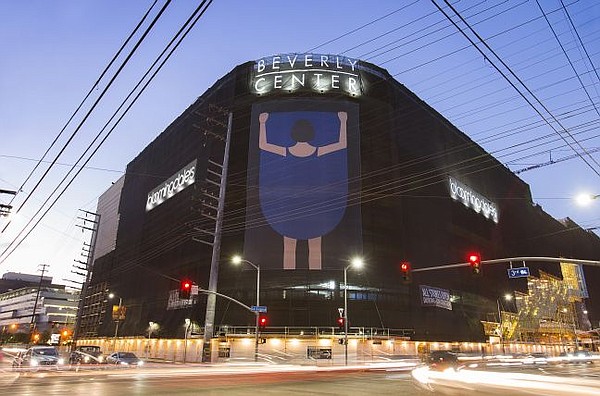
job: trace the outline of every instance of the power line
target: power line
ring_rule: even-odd
[[[146,19],[158,0],[155,0],[139,22],[118,50],[84,97],[80,103],[51,143],[37,163],[28,175],[25,180],[18,189],[18,192],[21,192],[23,188],[37,169],[41,163],[46,162],[44,160],[49,152],[54,146],[60,137],[93,92],[116,60]],[[10,203],[15,199],[13,198]]]
[[[516,86],[499,68],[476,44],[450,17],[434,0],[431,0],[446,17],[469,41],[484,57],[505,79],[536,112],[548,125],[551,128],[559,135],[599,178],[600,172],[591,165],[578,151],[546,118],[520,90]],[[553,119],[562,129],[582,150],[596,165],[600,166],[594,158],[589,154],[560,122],[554,116],[549,110],[524,83],[489,46],[485,41],[462,17],[447,0],[443,0],[478,39],[502,64],[508,71],[525,89],[535,100]]]
[[[172,0],[167,0],[156,16],[137,42],[126,58],[112,77],[106,86],[68,139],[59,152],[52,161],[50,165],[43,174],[28,195],[15,212],[18,213],[24,206],[40,185],[59,158],[63,153],[89,117],[111,86],[126,65],[164,12]],[[4,227],[0,233],[3,233],[11,223],[10,220]]]
[[[159,64],[154,71],[116,121],[112,127],[106,134],[68,183],[63,188],[53,201],[19,242],[16,242],[32,222],[35,217],[41,212],[44,206],[67,178],[74,166],[61,181],[36,213],[4,250],[0,255],[0,264],[4,262],[21,244],[31,233],[52,208],[73,182],[104,143],[148,86],[194,26],[212,3],[213,0],[203,0],[161,53],[125,99],[83,154],[75,164],[79,163],[101,134],[126,103],[127,101],[150,73],[153,67]],[[168,53],[161,62],[160,60],[167,51]],[[168,47],[175,43],[170,51]]]
[[[548,19],[546,14],[540,4],[538,0],[536,0],[536,4],[537,4],[544,17],[544,18],[553,34],[561,49],[579,82],[585,93],[588,99],[593,106],[597,114],[600,116],[600,112],[596,106],[588,91],[579,74],[575,68],[568,54],[555,31],[552,25]]]
[[[590,63],[595,74],[599,82],[600,82],[600,75],[598,74],[598,70],[595,66],[588,52],[587,51],[585,46],[569,13],[563,1],[564,0],[559,0],[561,1],[561,5],[577,37],[581,46],[581,47],[585,53],[587,58]]]

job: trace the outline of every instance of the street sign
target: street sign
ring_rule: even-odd
[[[60,342],[60,334],[51,334],[50,341],[48,342],[52,345],[58,345]]]
[[[251,310],[252,312],[265,313],[267,312],[267,307],[265,306],[251,306]]]
[[[519,267],[517,268],[511,268],[507,270],[508,272],[508,276],[510,279],[517,278],[529,277],[530,275],[530,271],[528,267]]]
[[[122,305],[113,305],[112,310],[112,317],[113,321],[121,321],[125,320],[127,307]]]

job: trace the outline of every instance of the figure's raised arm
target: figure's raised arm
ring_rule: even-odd
[[[338,117],[340,121],[340,125],[339,138],[338,142],[334,143],[324,146],[318,148],[317,156],[321,156],[343,149],[347,147],[347,112],[338,112]]]
[[[268,143],[267,139],[266,122],[268,118],[269,114],[267,113],[261,113],[259,116],[259,148],[262,150],[283,156],[286,156],[286,148],[270,143]]]

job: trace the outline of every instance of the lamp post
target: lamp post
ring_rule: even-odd
[[[115,352],[116,350],[116,341],[118,334],[119,324],[121,315],[122,303],[122,299],[123,298],[119,297],[119,301],[115,329],[114,340],[114,344],[113,346]],[[114,293],[110,293],[108,296],[110,300],[116,297]]]
[[[344,329],[344,349],[345,365],[349,364],[348,363],[348,311],[347,296],[347,270],[352,267],[359,268],[363,266],[363,262],[361,258],[356,257],[352,259],[349,265],[344,268]]]
[[[232,263],[238,265],[243,262],[248,264],[253,267],[257,271],[256,284],[256,306],[258,307],[260,304],[260,266],[253,263],[245,259],[238,255],[237,255],[232,258]],[[258,356],[259,334],[259,313],[258,310],[255,314],[255,348],[254,359],[256,363],[258,360]]]
[[[503,323],[502,319],[501,308],[500,300],[498,297],[497,301],[497,305],[499,321],[499,335],[502,352],[504,355],[506,353],[505,350],[503,331]],[[506,293],[504,296],[504,300],[507,301],[511,301],[513,298],[512,294]]]
[[[185,321],[185,325],[184,344],[184,352],[183,361],[184,365],[186,363],[187,353],[187,344],[188,334],[189,328],[191,324],[191,320],[188,318],[186,318]]]
[[[150,345],[151,335],[153,331],[159,328],[159,327],[158,323],[151,321],[149,322],[148,333],[148,344],[146,349],[147,355],[146,354],[147,358],[148,358],[150,351]]]

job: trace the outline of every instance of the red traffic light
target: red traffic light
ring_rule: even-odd
[[[481,257],[479,253],[470,253],[468,256],[468,261],[473,273],[473,274],[477,275],[480,274],[481,270]]]
[[[343,328],[344,326],[344,318],[342,317],[340,317],[337,319],[337,323],[339,328]]]
[[[259,317],[259,327],[261,328],[265,328],[267,324],[267,317],[263,315]]]
[[[400,267],[402,274],[402,278],[405,283],[409,283],[411,280],[411,266],[409,262],[405,261],[400,263]]]
[[[193,283],[193,282],[187,279],[183,279],[185,280],[181,280],[179,293],[180,295],[180,299],[190,299],[191,295],[191,290]]]

